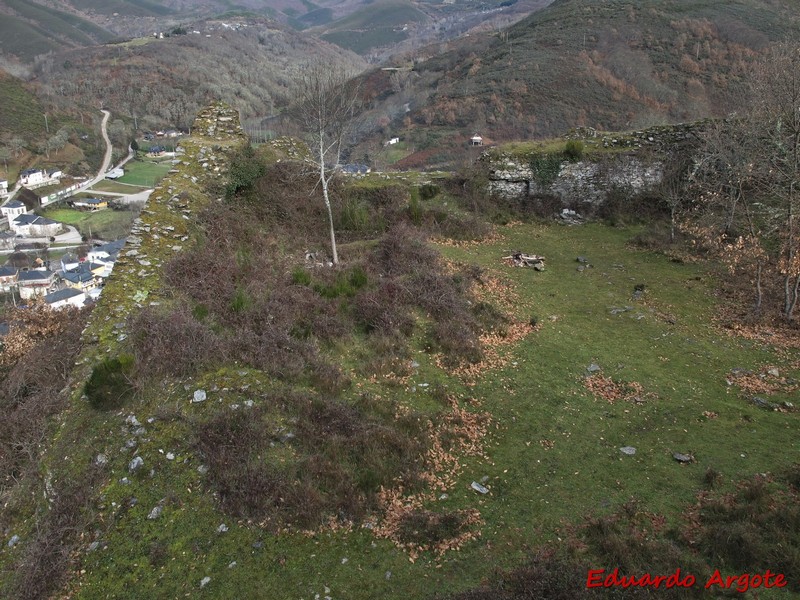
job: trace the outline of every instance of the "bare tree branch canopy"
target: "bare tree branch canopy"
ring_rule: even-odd
[[[800,293],[800,234],[798,227],[798,214],[800,195],[800,46],[795,43],[784,43],[775,46],[755,72],[753,79],[754,96],[757,100],[754,106],[753,115],[755,122],[759,124],[766,148],[764,155],[768,187],[765,193],[773,198],[782,215],[780,231],[781,253],[779,260],[779,269],[783,278],[784,304],[783,311],[785,319],[791,319],[798,302]]]
[[[332,209],[328,191],[330,182],[335,174],[335,168],[339,163],[344,144],[353,125],[355,116],[359,103],[359,88],[346,71],[321,63],[312,63],[305,68],[296,88],[296,100],[288,115],[300,129],[310,149],[310,159],[319,175],[318,183],[321,184],[324,202],[328,213],[332,256],[335,265],[339,262],[334,229]]]
[[[711,128],[705,137],[705,144],[694,170],[694,179],[700,193],[699,212],[703,216],[694,223],[720,240],[732,265],[754,270],[756,294],[755,310],[760,310],[763,297],[762,278],[768,267],[781,277],[781,312],[784,319],[792,321],[800,296],[800,232],[798,228],[798,211],[800,207],[800,45],[784,43],[773,46],[750,72],[751,107],[747,112]]]

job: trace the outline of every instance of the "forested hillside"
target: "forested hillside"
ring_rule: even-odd
[[[777,3],[758,0],[739,0],[731,2],[671,2],[615,0],[601,3],[584,0],[561,0],[504,31],[456,40],[443,53],[440,45],[416,50],[396,64],[404,71],[373,73],[368,82],[378,101],[372,121],[387,126],[382,135],[405,130],[420,148],[444,132],[470,135],[475,129],[495,141],[559,135],[573,127],[586,126],[609,130],[624,130],[654,124],[689,120],[734,111],[741,103],[740,80],[747,65],[768,43],[796,35],[798,27],[797,3]]]
[[[244,118],[271,115],[275,107],[288,104],[291,85],[304,64],[316,60],[341,65],[357,73],[363,66],[362,60],[351,53],[268,20],[251,18],[225,21],[206,21],[189,25],[187,33],[162,39],[144,38],[125,43],[80,49],[41,61],[35,71],[42,95],[55,105],[78,103],[95,106],[103,105],[139,126],[157,127],[168,125],[188,128],[199,107],[214,99],[223,99],[239,110]]]

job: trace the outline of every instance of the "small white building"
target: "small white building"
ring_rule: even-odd
[[[46,172],[40,169],[26,169],[20,173],[20,184],[26,186],[34,186],[42,184],[48,178]]]
[[[0,198],[7,196],[9,192],[8,191],[8,181],[6,180],[0,179]]]
[[[44,301],[53,309],[59,309],[70,306],[80,308],[84,306],[87,297],[85,293],[73,288],[69,287],[64,289],[52,292],[44,296]]]
[[[13,223],[16,218],[27,213],[27,208],[24,203],[16,200],[11,200],[1,207],[0,208],[0,212],[8,221],[10,229],[14,230]]]
[[[482,146],[483,144],[483,137],[476,133],[470,138],[470,145],[475,146]]]
[[[384,146],[394,145],[398,143],[399,143],[400,140],[399,137],[393,137],[386,142],[385,141]]]

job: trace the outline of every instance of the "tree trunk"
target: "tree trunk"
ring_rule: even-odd
[[[787,216],[786,220],[787,228],[787,255],[786,275],[784,279],[784,318],[787,320],[791,319],[792,313],[797,301],[796,296],[797,285],[792,286],[792,279],[794,267],[795,252],[794,219],[793,209],[794,193],[794,185],[790,183],[789,196],[787,206]]]
[[[326,176],[324,158],[325,158],[324,145],[324,133],[321,132],[319,138],[319,158],[320,180],[322,187],[324,202],[327,210],[329,221],[329,229],[333,264],[338,266],[339,262],[335,234],[334,223],[331,205],[328,192],[328,177]]]
[[[754,307],[754,313],[760,316],[763,299],[762,278],[763,270],[763,266],[760,260],[757,263],[756,290],[756,299]]]

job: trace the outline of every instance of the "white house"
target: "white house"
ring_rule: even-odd
[[[8,195],[8,181],[6,180],[0,179],[0,197],[3,197]]]
[[[55,280],[55,273],[48,270],[32,270],[28,271],[23,271],[19,272],[17,278],[20,295],[21,299],[29,299],[35,296],[43,296],[47,294],[52,290]]]
[[[33,214],[22,214],[14,219],[11,223],[11,229],[18,235],[29,237],[51,237],[57,235],[61,230],[62,224],[50,219]]]
[[[44,296],[44,301],[53,309],[58,309],[70,306],[78,308],[83,307],[86,300],[86,294],[74,288],[69,287],[64,289],[52,292]]]
[[[385,146],[393,145],[399,143],[400,140],[399,137],[394,137],[384,143],[384,147]]]
[[[47,178],[46,172],[40,169],[26,169],[20,173],[20,185],[33,186],[44,183]]]
[[[24,203],[16,200],[11,200],[1,207],[0,208],[0,213],[7,218],[9,224],[9,228],[14,229],[13,223],[16,218],[27,213],[27,208]]]
[[[483,145],[483,137],[476,133],[470,138],[470,145],[475,146],[479,146]]]

